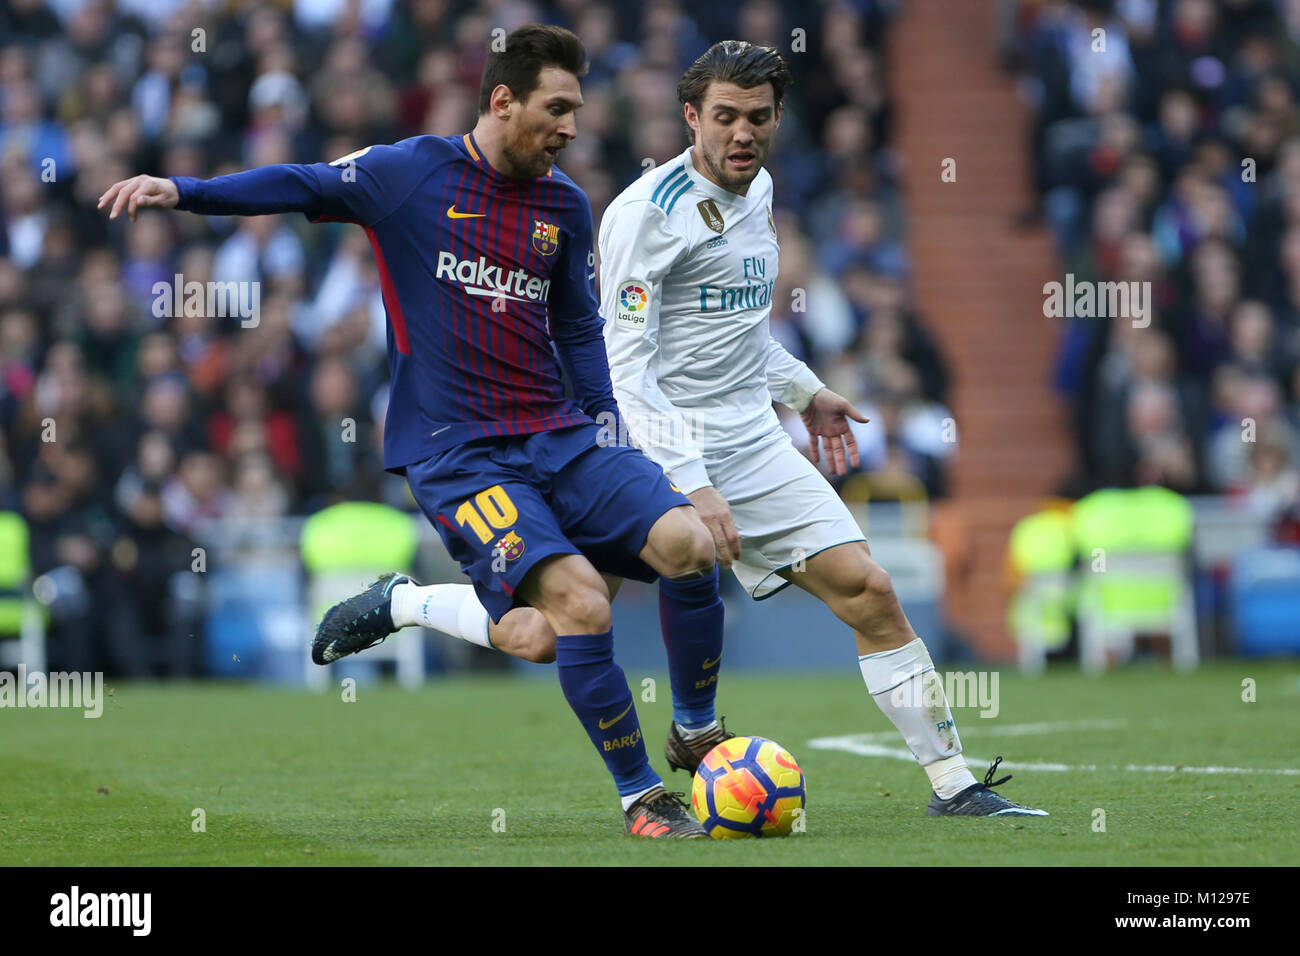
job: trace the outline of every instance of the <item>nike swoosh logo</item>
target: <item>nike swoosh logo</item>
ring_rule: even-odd
[[[604,730],[610,728],[625,716],[632,708],[632,703],[629,703],[628,707],[620,714],[611,720],[607,721],[603,718],[598,721],[599,729]]]
[[[452,219],[482,218],[487,214],[478,214],[457,212],[454,203],[447,211],[446,215]]]
[[[591,280],[595,278],[596,277],[596,273],[590,273],[592,274],[587,275],[587,280]]]
[[[452,425],[447,425],[431,433],[431,437],[436,436],[445,431],[449,429]]]
[[[721,659],[721,654],[718,657],[710,661],[710,660],[706,658],[702,665],[702,669],[710,669],[718,665]]]

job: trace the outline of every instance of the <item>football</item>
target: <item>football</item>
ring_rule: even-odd
[[[805,781],[803,772],[791,754],[776,742],[760,737],[736,737],[724,741],[706,755],[695,774],[692,789],[692,808],[705,829],[716,839],[751,837],[784,836],[790,833],[801,816],[805,801]]]

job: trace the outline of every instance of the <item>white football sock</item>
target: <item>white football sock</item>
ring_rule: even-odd
[[[628,811],[632,804],[647,794],[658,789],[664,789],[662,783],[658,784],[636,793],[620,797],[624,812]]]
[[[718,726],[718,721],[715,719],[703,727],[696,729],[688,729],[684,727],[679,723],[674,722],[679,735],[688,742],[701,735],[715,730]]]
[[[488,632],[490,618],[478,599],[472,586],[459,584],[442,584],[423,586],[406,583],[393,587],[391,594],[391,614],[396,627],[425,626],[468,642],[491,648]]]
[[[903,736],[913,755],[926,771],[935,792],[941,799],[948,799],[977,782],[961,754],[961,744],[940,679],[924,643],[919,638],[899,648],[859,657],[859,665],[868,691],[881,709]]]

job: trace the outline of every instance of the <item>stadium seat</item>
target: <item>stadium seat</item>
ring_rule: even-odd
[[[0,512],[0,666],[15,666],[23,663],[29,672],[44,672],[46,668],[45,619],[44,612],[30,593],[30,563],[28,529],[22,517],[15,512]]]
[[[1135,489],[1102,489],[1079,500],[1072,509],[1075,543],[1083,562],[1076,577],[1080,659],[1085,672],[1100,673],[1113,652],[1123,657],[1131,655],[1136,636],[1141,633],[1169,633],[1173,665],[1182,671],[1197,666],[1199,651],[1193,591],[1186,563],[1195,521],[1188,499],[1168,489],[1152,486]]]
[[[1249,655],[1300,654],[1300,548],[1264,548],[1239,554],[1232,565],[1229,589],[1229,606],[1239,653]]]
[[[1046,510],[1021,518],[1013,527],[1009,545],[1009,559],[1020,584],[1008,607],[1008,626],[1017,644],[1021,671],[1032,676],[1041,673],[1045,669],[1048,652],[1064,647],[1069,641],[1073,598],[1072,572],[1076,555],[1070,514],[1059,510]]]
[[[361,591],[382,572],[412,568],[418,544],[418,531],[411,515],[386,505],[370,502],[344,502],[321,510],[305,520],[300,541],[303,564],[308,576],[306,606],[308,633],[312,633],[328,607]],[[396,635],[365,652],[366,660],[394,660],[399,682],[406,687],[418,687],[424,680],[424,633],[422,629],[414,633]],[[326,685],[328,668],[312,663],[309,646],[304,653],[307,684],[318,689]]]

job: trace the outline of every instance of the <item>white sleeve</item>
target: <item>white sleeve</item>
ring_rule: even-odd
[[[644,454],[661,466],[669,478],[685,495],[710,484],[703,459],[683,416],[664,395],[658,384],[658,369],[662,284],[672,267],[686,252],[686,241],[669,228],[664,210],[647,200],[635,200],[607,210],[601,224],[599,239],[601,291],[601,312],[605,319],[604,332],[614,393],[628,434]]]
[[[769,392],[774,400],[790,407],[801,413],[806,409],[815,394],[826,386],[807,365],[793,356],[776,340],[769,337],[767,356],[767,379]]]

